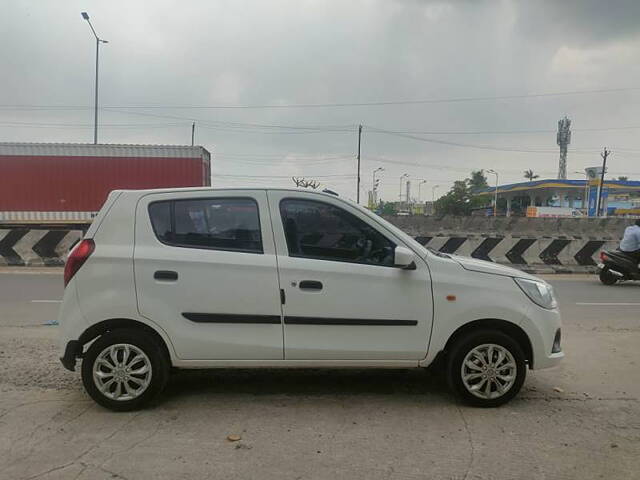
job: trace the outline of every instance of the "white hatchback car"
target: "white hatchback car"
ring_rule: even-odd
[[[171,368],[262,367],[425,367],[439,360],[453,390],[468,403],[480,406],[499,406],[515,396],[524,382],[527,368],[554,367],[564,356],[560,344],[560,316],[552,288],[546,282],[517,270],[483,261],[449,255],[426,249],[399,229],[364,208],[330,194],[284,189],[192,189],[113,191],[83,239],[71,251],[65,267],[65,293],[59,317],[63,366],[74,371],[77,357],[82,359],[82,380],[87,391],[97,403],[114,410],[132,410],[150,402],[166,385]]]

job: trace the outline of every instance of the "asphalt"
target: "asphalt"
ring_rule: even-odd
[[[78,374],[64,371],[57,360],[56,327],[47,324],[55,318],[63,288],[59,270],[5,270],[0,271],[0,479],[219,479],[316,479],[337,478],[370,479],[638,479],[640,470],[640,283],[603,287],[591,276],[554,275],[546,277],[557,289],[563,314],[565,361],[555,369],[531,372],[519,396],[503,408],[483,410],[457,404],[436,372],[417,370],[227,370],[182,372],[173,376],[163,397],[154,407],[139,412],[116,414],[95,405],[83,391]],[[229,442],[226,436],[239,434],[241,441]]]

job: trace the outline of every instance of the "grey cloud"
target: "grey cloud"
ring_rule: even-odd
[[[638,9],[635,2],[607,2],[606,12],[595,2],[479,1],[366,1],[180,2],[161,0],[150,2],[5,2],[0,20],[0,61],[4,67],[0,83],[0,103],[92,105],[94,44],[79,12],[88,8],[97,31],[111,42],[101,50],[101,104],[176,105],[319,103],[463,97],[578,90],[638,85],[640,69],[632,59],[640,54],[640,42],[635,32]],[[182,123],[178,126],[139,129],[103,128],[102,141],[142,143],[188,143],[191,120],[289,125],[353,125],[352,133],[274,134],[197,127],[196,140],[214,152],[214,173],[238,175],[355,174],[356,125],[360,123],[393,130],[452,131],[553,129],[560,115],[571,115],[575,128],[637,124],[639,91],[613,94],[523,100],[378,107],[252,110],[142,110],[149,115],[181,116],[183,120],[102,111],[103,123]],[[557,165],[555,134],[435,136],[452,142],[543,150],[550,153],[510,153],[440,145],[373,133],[365,129],[363,147],[363,194],[368,187],[371,169],[384,165],[384,197],[397,197],[398,178],[404,172],[445,185],[477,168],[500,168],[506,181],[517,181],[526,167],[552,177]],[[90,141],[92,129],[11,128],[0,125],[0,139],[31,141]],[[604,145],[640,150],[636,130],[588,133],[575,132],[572,149],[592,150]],[[0,121],[92,123],[92,110],[20,112],[0,110]],[[637,171],[638,154],[616,152],[611,162],[620,173]],[[571,171],[598,161],[597,153],[569,151]],[[330,183],[347,196],[355,197],[354,180],[345,176]],[[288,158],[298,155],[305,159],[341,155],[352,158],[296,164]],[[422,163],[423,167],[390,162]]]
[[[516,4],[518,20],[518,27],[528,34],[541,40],[552,38],[576,46],[585,46],[617,40],[638,35],[640,31],[640,3],[636,0],[603,0],[517,0]]]

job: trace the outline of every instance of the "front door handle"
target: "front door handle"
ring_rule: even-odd
[[[178,279],[178,273],[174,271],[159,270],[154,273],[154,279],[158,280],[171,281],[177,281]]]
[[[308,290],[312,290],[319,291],[323,289],[323,285],[320,281],[308,280],[304,280],[299,283],[299,288],[301,289]]]

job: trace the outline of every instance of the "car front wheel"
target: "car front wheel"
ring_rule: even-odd
[[[450,352],[447,365],[448,379],[451,387],[462,399],[466,403],[474,406],[485,407],[497,407],[511,400],[520,390],[526,377],[526,366],[525,357],[518,343],[504,333],[497,331],[476,331],[459,339],[454,345]]]
[[[98,404],[115,411],[128,411],[140,408],[147,404],[161,392],[166,384],[169,374],[169,363],[161,347],[156,340],[142,330],[130,329],[122,329],[108,332],[100,337],[90,346],[83,359],[82,366],[82,378],[86,391]]]

